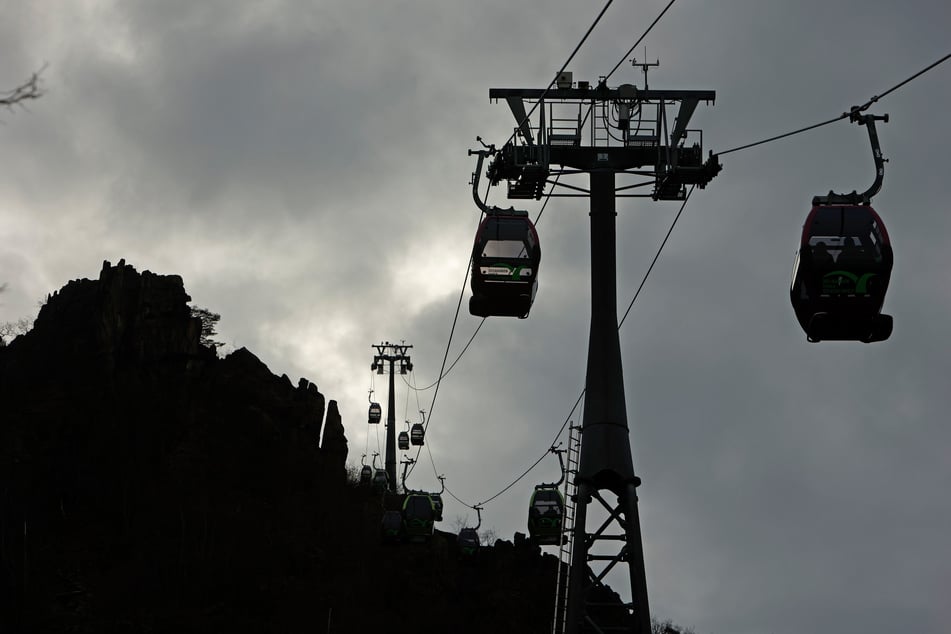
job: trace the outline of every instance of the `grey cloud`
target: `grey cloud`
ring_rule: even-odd
[[[0,278],[8,285],[2,310],[13,319],[33,311],[35,300],[74,277],[96,275],[100,260],[124,257],[136,267],[181,274],[196,303],[221,313],[222,340],[252,349],[276,372],[313,379],[340,407],[356,460],[367,444],[365,416],[371,342],[404,338],[412,344],[419,383],[435,380],[443,356],[477,216],[468,183],[476,134],[499,144],[515,127],[506,105],[488,103],[488,87],[545,86],[597,12],[577,3],[417,3],[413,4],[277,3],[116,3],[91,17],[74,5],[69,31],[28,3],[15,3],[1,29],[0,54],[28,72],[44,48],[49,51],[48,95],[0,128],[11,161],[0,174]],[[949,616],[939,589],[951,563],[944,545],[951,518],[939,484],[948,480],[946,324],[951,320],[951,296],[947,293],[946,120],[934,107],[951,97],[945,64],[875,105],[893,118],[879,130],[887,163],[884,189],[875,200],[896,244],[896,263],[886,307],[897,319],[893,339],[876,345],[807,344],[789,307],[788,284],[796,242],[812,196],[833,188],[865,188],[873,171],[864,129],[844,123],[723,157],[724,171],[706,190],[696,190],[620,334],[634,465],[644,481],[639,493],[652,606],[657,613],[703,632],[800,632],[814,627],[885,634],[913,622],[923,632],[943,632]],[[891,3],[746,3],[673,6],[647,42],[647,56],[662,61],[649,75],[651,87],[716,89],[718,102],[694,115],[707,149],[719,151],[822,120],[889,87],[946,53],[947,6],[929,1],[898,12]],[[484,501],[510,482],[547,449],[583,386],[589,310],[587,201],[553,198],[538,226],[543,248],[539,295],[529,320],[491,319],[438,391],[428,448],[451,489],[469,503]],[[627,198],[618,203],[618,306],[624,311],[679,205]],[[609,70],[665,4],[659,0],[636,7],[613,6],[569,69],[590,82]],[[507,537],[525,529],[526,500],[533,483],[558,477],[550,456],[528,478],[486,506],[483,523]],[[479,323],[465,311],[466,293],[449,361]],[[415,486],[437,486],[427,450],[412,477]],[[398,383],[398,419],[417,410],[416,397]],[[642,74],[624,63],[610,83],[643,83]],[[540,202],[512,201],[493,190],[490,203],[538,211]],[[414,287],[403,284],[412,267],[430,267]],[[450,500],[446,517],[475,513]],[[433,390],[419,396],[428,411]]]

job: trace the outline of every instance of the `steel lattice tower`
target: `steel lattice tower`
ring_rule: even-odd
[[[700,101],[713,102],[714,91],[641,90],[628,84],[611,89],[603,81],[593,88],[585,82],[572,83],[571,73],[564,73],[552,89],[490,89],[490,100],[505,99],[518,123],[511,141],[498,151],[490,145],[482,154],[494,156],[486,172],[493,185],[507,180],[508,198],[539,199],[548,184],[563,184],[549,179],[554,175],[589,174],[589,190],[571,186],[569,196],[587,195],[590,200],[591,284],[591,315],[579,470],[576,477],[577,495],[565,623],[554,623],[555,631],[650,633],[650,616],[636,491],[641,482],[634,472],[628,427],[618,327],[616,291],[616,203],[618,197],[650,197],[656,200],[685,200],[687,185],[703,187],[721,170],[715,155],[703,162],[700,142],[687,145],[687,138],[699,136],[686,126]],[[631,601],[624,602],[607,592],[603,579],[617,566],[627,564]],[[606,521],[589,531],[587,509],[595,501],[608,513]],[[647,178],[643,182],[618,187],[617,178],[620,173]],[[538,125],[531,125],[526,103],[538,112]],[[667,107],[680,106],[668,127]],[[650,194],[629,193],[641,186],[653,186]],[[617,545],[616,553],[604,554],[603,549]],[[605,493],[611,493],[617,501],[606,500]]]
[[[397,489],[396,464],[395,397],[394,381],[396,370],[396,363],[399,362],[399,371],[401,375],[413,369],[410,357],[406,352],[414,346],[403,343],[395,344],[385,342],[381,344],[375,344],[370,346],[377,350],[371,365],[371,371],[375,371],[379,374],[383,373],[385,368],[384,363],[388,363],[389,369],[389,386],[385,446],[385,468],[387,475],[388,492],[395,493]]]

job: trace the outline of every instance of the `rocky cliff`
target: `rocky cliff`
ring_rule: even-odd
[[[438,531],[430,543],[383,546],[378,533],[385,500],[346,481],[347,440],[335,401],[326,402],[314,384],[276,376],[248,350],[240,349],[222,359],[201,343],[201,322],[192,316],[181,277],[135,271],[121,260],[115,267],[106,261],[97,280],[74,280],[48,298],[31,330],[0,351],[0,632],[366,632],[384,629],[399,632],[548,632],[557,562],[523,540],[500,541],[471,560],[460,557],[454,535]]]
[[[138,271],[121,261],[115,267],[105,261],[98,280],[74,280],[48,298],[31,331],[0,350],[0,541],[3,564],[0,597],[3,629],[54,630],[82,620],[93,610],[101,617],[125,612],[167,614],[175,607],[209,600],[252,570],[287,564],[303,546],[279,533],[305,534],[313,528],[326,484],[341,486],[345,479],[346,441],[335,402],[330,401],[325,450],[319,447],[326,400],[314,384],[302,379],[295,387],[286,376],[277,377],[249,351],[241,348],[222,360],[200,343],[201,322],[192,316],[181,277]],[[310,518],[296,513],[301,506],[311,510]]]

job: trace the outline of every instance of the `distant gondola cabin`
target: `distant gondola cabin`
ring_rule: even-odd
[[[388,485],[388,479],[386,471],[383,469],[376,469],[373,474],[372,484],[373,488],[381,491],[386,489]]]
[[[536,230],[526,211],[512,209],[504,210],[494,207],[488,210],[476,234],[472,255],[471,288],[473,293],[469,303],[470,314],[477,316],[513,316],[521,318],[527,318],[536,293],[538,269],[540,261],[540,246]]]
[[[410,445],[410,440],[408,432],[403,431],[399,433],[397,439],[398,449],[405,451],[409,449]]]
[[[410,493],[405,497],[402,509],[404,532],[407,537],[416,540],[425,540],[432,536],[434,528],[435,514],[433,503],[429,495],[424,493]]]
[[[564,499],[560,491],[552,487],[539,487],[534,490],[529,506],[528,525],[529,533],[532,540],[539,544],[546,545],[560,544],[562,539],[562,519],[564,511]]]
[[[798,253],[794,266],[790,297],[797,319],[811,342],[830,340],[860,341],[869,343],[888,339],[892,331],[892,317],[881,313],[893,264],[893,251],[887,231],[879,215],[869,205],[816,205],[809,213],[804,224]]]
[[[430,493],[430,497],[432,501],[433,505],[434,513],[434,521],[443,521],[443,502],[442,498],[441,493]]]
[[[393,510],[388,510],[383,513],[381,524],[381,541],[385,544],[391,544],[400,542],[403,536],[403,521],[401,511]]]
[[[366,486],[370,485],[372,481],[373,476],[373,472],[372,468],[368,465],[363,465],[360,472],[360,484]]]
[[[369,406],[368,415],[368,424],[376,424],[380,423],[382,414],[382,410],[380,404],[375,402],[371,402]]]
[[[424,433],[425,435],[424,426],[420,423],[416,423],[411,426],[410,433],[410,441],[413,446],[422,446],[424,443]]]
[[[458,536],[458,544],[461,554],[466,557],[470,557],[475,555],[480,545],[480,539],[476,528],[462,528]]]

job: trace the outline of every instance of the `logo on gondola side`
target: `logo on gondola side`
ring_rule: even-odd
[[[855,274],[851,272],[842,270],[836,270],[825,274],[822,279],[822,289],[824,293],[833,294],[856,294],[863,295],[868,294],[868,286],[869,280],[877,275],[876,273],[867,273],[860,275]]]
[[[525,276],[531,276],[532,272],[532,268],[525,266],[516,266],[503,263],[494,263],[493,265],[480,267],[480,271],[482,275],[491,276],[499,276],[510,277],[515,279],[519,279]]]

